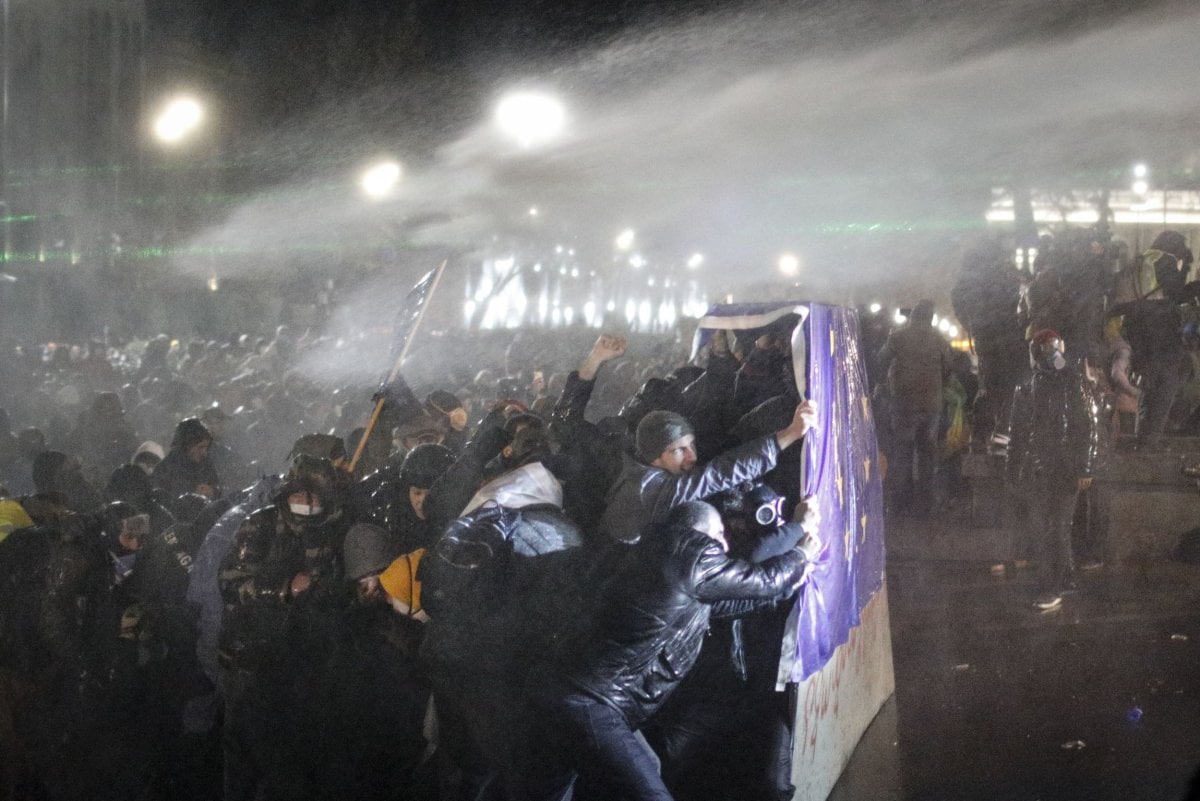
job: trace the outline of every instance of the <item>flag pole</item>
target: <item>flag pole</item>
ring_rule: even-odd
[[[396,379],[407,356],[418,329],[437,287],[448,260],[443,260],[435,273],[429,290],[425,297],[417,316],[406,338],[401,352],[395,361],[386,381],[389,385]],[[370,418],[359,440],[352,458],[346,465],[347,472],[353,473],[364,452],[368,438],[377,423],[386,400],[385,396],[380,396],[374,407]]]

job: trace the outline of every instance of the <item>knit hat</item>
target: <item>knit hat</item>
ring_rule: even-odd
[[[356,580],[383,570],[399,555],[401,549],[397,539],[380,526],[369,523],[357,523],[348,530],[343,543],[343,557],[346,578]]]
[[[636,447],[638,455],[646,462],[651,462],[658,458],[669,445],[687,435],[694,433],[692,426],[684,417],[674,412],[663,410],[657,410],[646,414],[638,424],[636,435]]]

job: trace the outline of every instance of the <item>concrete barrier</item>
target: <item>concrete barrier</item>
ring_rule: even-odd
[[[851,630],[848,641],[841,645],[823,669],[799,684],[792,771],[792,782],[797,788],[794,801],[825,801],[842,773],[863,733],[895,689],[886,583],[864,608],[860,625]]]

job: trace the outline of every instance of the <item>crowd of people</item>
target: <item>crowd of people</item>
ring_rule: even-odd
[[[634,348],[614,334],[586,344],[583,331],[442,339],[437,350],[416,350],[400,376],[380,386],[325,383],[295,367],[316,341],[281,328],[272,339],[177,343],[162,335],[146,342],[19,347],[0,355],[0,798],[168,798],[664,799],[789,798],[794,698],[776,690],[776,669],[788,610],[822,548],[819,518],[798,494],[802,439],[815,423],[814,406],[798,394],[790,350],[794,314],[757,331],[717,332],[694,361],[669,340]],[[1097,566],[1104,555],[1105,499],[1095,477],[1111,442],[1124,431],[1139,448],[1158,448],[1190,365],[1188,338],[1197,291],[1185,238],[1168,230],[1130,268],[1116,272],[1099,234],[1079,231],[1042,245],[1033,275],[1016,269],[1006,249],[990,242],[970,252],[951,295],[974,352],[955,351],[932,324],[933,304],[921,300],[892,331],[864,313],[861,334],[886,474],[887,513],[925,518],[963,496],[962,457],[971,450],[1005,458],[1007,485],[1024,514],[1017,561],[1036,560],[1039,609],[1055,609],[1074,588],[1075,570]],[[586,354],[570,371],[563,350]]]
[[[0,798],[182,798],[687,798],[790,798],[792,697],[774,690],[786,614],[821,549],[820,520],[798,495],[799,442],[815,422],[814,407],[797,393],[789,349],[793,316],[762,330],[715,336],[694,365],[670,343],[651,343],[634,358],[620,336],[600,336],[573,371],[560,368],[563,336],[475,344],[497,351],[475,375],[431,365],[440,380],[410,385],[402,375],[378,388],[324,385],[291,369],[306,343],[285,330],[264,342],[104,344],[16,349],[0,360],[0,585]]]
[[[890,332],[871,325],[870,314],[863,332],[871,367],[881,448],[889,458],[888,507],[893,514],[927,517],[966,499],[967,485],[962,476],[963,455],[971,451],[1003,458],[1007,506],[1018,510],[1018,547],[1012,562],[1021,567],[1032,559],[1038,569],[1037,609],[1058,609],[1065,594],[1077,591],[1076,570],[1100,568],[1106,555],[1110,514],[1104,486],[1094,481],[1118,444],[1149,451],[1171,447],[1164,433],[1195,433],[1195,397],[1181,391],[1196,375],[1192,356],[1197,342],[1200,281],[1189,280],[1194,256],[1181,232],[1164,230],[1141,256],[1125,265],[1102,231],[1087,228],[1042,240],[1031,273],[1016,268],[1012,251],[991,240],[969,251],[951,295],[955,313],[964,328],[977,365],[967,351],[954,351],[932,325],[933,304],[923,300],[908,312],[907,323]]]

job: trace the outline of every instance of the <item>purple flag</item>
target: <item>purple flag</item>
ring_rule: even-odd
[[[792,351],[799,392],[818,406],[818,426],[806,436],[803,487],[796,488],[796,496],[813,495],[821,511],[823,549],[810,578],[801,591],[786,630],[778,675],[779,683],[799,682],[821,669],[858,623],[862,610],[883,584],[885,567],[882,482],[864,360],[859,350],[857,313],[853,309],[816,303],[787,302],[714,306],[701,321],[693,346],[697,352],[715,329],[759,328],[790,313],[799,313],[802,321],[792,334]]]

